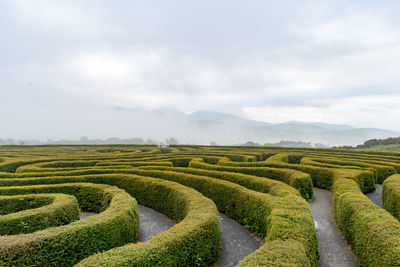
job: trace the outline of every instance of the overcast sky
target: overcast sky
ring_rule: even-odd
[[[275,1],[259,0],[246,1],[224,0],[181,1],[158,0],[135,1],[75,0],[64,1],[46,0],[8,0],[0,2],[0,109],[1,137],[12,137],[25,130],[25,125],[43,125],[55,123],[59,128],[64,122],[77,120],[82,113],[89,114],[110,107],[119,107],[153,109],[164,107],[173,107],[188,113],[198,110],[211,110],[237,114],[248,118],[272,122],[281,122],[291,120],[349,124],[358,127],[375,127],[400,130],[400,24],[399,17],[400,1],[336,0]]]

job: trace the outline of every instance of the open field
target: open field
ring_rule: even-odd
[[[121,145],[101,146],[0,146],[0,266],[259,266],[400,266],[400,174],[400,154],[343,150],[264,147],[182,146],[165,147]],[[382,190],[375,191],[377,184],[382,184]],[[383,208],[371,202],[382,203]]]

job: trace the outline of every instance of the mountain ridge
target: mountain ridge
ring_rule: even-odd
[[[341,124],[333,124],[321,122],[311,122],[291,121],[280,123],[272,123],[254,120],[232,114],[208,110],[200,110],[187,114],[175,108],[161,108],[154,110],[134,109],[118,107],[114,107],[112,110],[118,118],[123,115],[124,120],[129,120],[133,122],[140,120],[140,136],[147,138],[156,138],[161,139],[167,137],[175,137],[184,143],[189,143],[208,144],[212,141],[222,144],[240,144],[249,141],[253,141],[261,144],[278,142],[283,140],[290,141],[299,141],[315,143],[322,143],[330,146],[353,145],[362,143],[366,140],[377,138],[379,139],[398,136],[400,133],[386,129],[372,128],[357,128],[349,125]],[[164,136],[160,137],[154,133],[154,129],[162,128]],[[152,133],[148,134],[150,130],[146,132],[146,129],[151,129]],[[157,131],[160,135],[162,131]]]

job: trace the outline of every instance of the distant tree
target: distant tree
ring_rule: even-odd
[[[79,141],[79,143],[84,144],[88,144],[89,142],[89,138],[85,136],[82,136]]]
[[[178,140],[176,138],[170,137],[171,138],[167,138],[165,141],[166,144],[169,145],[176,145],[178,144]]]
[[[4,143],[8,145],[16,144],[15,143],[15,141],[14,140],[10,138],[6,138],[5,140],[4,138]]]
[[[146,142],[142,139],[144,138],[132,138],[131,141],[131,143],[136,144],[143,144]]]
[[[244,146],[260,146],[260,144],[252,141],[249,141],[245,143]]]
[[[217,143],[215,141],[211,141],[210,144],[210,146],[217,146]]]
[[[321,143],[315,143],[314,146],[316,148],[324,148],[329,147]]]

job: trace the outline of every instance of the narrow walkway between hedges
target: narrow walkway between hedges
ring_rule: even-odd
[[[261,247],[264,243],[241,225],[220,212],[219,216],[221,219],[222,241],[222,248],[221,255],[216,264],[216,266],[225,267],[232,266],[236,266],[238,262]],[[154,236],[164,232],[176,224],[167,216],[143,205],[138,205],[139,209],[140,228],[138,241],[145,242],[149,240]],[[81,212],[80,219],[83,219],[98,214],[93,212]]]
[[[171,219],[165,215],[143,205],[138,205],[139,209],[139,236],[138,241],[145,242],[149,240],[154,236],[159,234],[167,230],[176,224]]]
[[[256,250],[264,244],[261,240],[253,235],[241,225],[235,221],[220,213],[219,215],[221,219],[222,241],[222,248],[221,255],[216,264],[218,266],[234,266],[241,260]]]
[[[80,218],[81,220],[94,215],[98,214],[99,213],[91,212],[86,212],[82,211],[80,214]]]
[[[383,208],[382,197],[382,185],[376,184],[376,190],[373,192],[366,194],[366,195],[371,201],[372,202],[382,208]]]
[[[333,215],[331,192],[314,188],[314,201],[309,204],[314,220],[316,226],[319,246],[320,255],[319,266],[358,266],[355,260],[355,256],[345,239],[340,233],[336,226]]]

